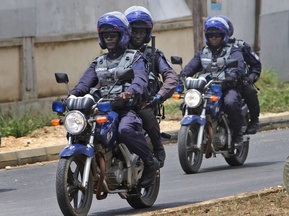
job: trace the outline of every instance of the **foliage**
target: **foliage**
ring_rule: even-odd
[[[259,94],[259,100],[261,111],[262,112],[270,112],[275,113],[287,111],[289,110],[289,83],[286,83],[278,79],[278,73],[277,71],[267,70],[263,70],[261,74],[261,76],[259,80],[256,84],[259,88],[260,89]]]
[[[16,138],[20,137],[25,136],[30,132],[36,129],[41,127],[48,126],[50,123],[50,119],[46,114],[40,113],[36,113],[31,111],[26,113],[22,115],[13,113],[3,113],[0,109],[0,131],[3,137],[12,136],[16,137]]]

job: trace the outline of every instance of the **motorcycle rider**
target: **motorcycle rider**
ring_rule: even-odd
[[[239,148],[243,143],[243,135],[241,129],[243,120],[242,118],[241,111],[242,99],[239,91],[241,87],[242,78],[244,73],[244,61],[243,56],[239,48],[232,44],[228,43],[229,38],[228,33],[229,27],[227,22],[223,19],[219,17],[215,17],[207,20],[204,27],[205,39],[207,45],[203,47],[200,51],[198,51],[190,61],[184,68],[181,74],[186,77],[191,76],[203,70],[202,59],[207,59],[209,58],[216,62],[218,58],[233,59],[238,60],[238,67],[230,69],[226,79],[225,85],[223,86],[224,104],[225,111],[228,117],[232,131],[232,147]],[[230,149],[229,153],[233,154],[233,149]]]
[[[109,89],[113,83],[110,79],[101,75],[101,71],[112,71],[118,68],[126,68],[131,67],[134,72],[134,78],[129,83],[117,83],[113,89],[120,89],[120,91],[110,91],[119,96],[125,101],[133,96],[134,105],[129,108],[125,108],[118,110],[120,118],[119,121],[118,136],[120,141],[124,143],[130,150],[140,156],[144,163],[144,170],[141,178],[138,184],[142,187],[146,187],[153,183],[156,172],[159,168],[159,163],[150,151],[149,146],[142,131],[142,121],[136,113],[143,99],[148,83],[148,75],[146,62],[141,53],[135,50],[126,49],[130,39],[131,30],[128,22],[126,18],[121,12],[114,11],[105,14],[100,17],[97,24],[98,32],[98,41],[101,48],[109,50],[108,52],[98,57],[96,57],[88,68],[84,73],[75,87],[71,92],[72,95],[78,96],[82,96],[90,92],[91,87],[95,87],[99,89]]]
[[[248,106],[250,113],[250,122],[247,128],[245,133],[250,134],[255,134],[259,127],[259,121],[260,109],[257,90],[253,86],[255,82],[257,82],[260,76],[262,67],[259,57],[245,41],[241,39],[231,38],[234,32],[234,28],[233,24],[229,18],[220,14],[219,18],[220,17],[226,20],[229,26],[229,32],[228,36],[230,37],[228,42],[236,45],[240,48],[243,54],[244,60],[246,64],[244,65],[248,67],[244,79],[242,87],[242,96]]]
[[[160,127],[156,117],[156,110],[159,103],[163,103],[166,99],[170,98],[174,92],[178,84],[178,80],[177,73],[172,68],[168,62],[163,52],[157,49],[154,51],[154,47],[147,45],[150,41],[152,36],[153,20],[150,12],[145,7],[139,6],[130,6],[124,13],[132,28],[132,33],[129,45],[129,48],[140,50],[149,62],[149,82],[148,91],[149,89],[148,105],[144,108],[140,110],[139,114],[143,122],[143,126],[152,141],[154,154],[160,163],[160,167],[163,167],[165,158],[166,156],[160,133]],[[161,76],[163,82],[160,84],[159,77]]]

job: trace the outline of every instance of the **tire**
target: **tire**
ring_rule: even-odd
[[[92,201],[93,191],[93,184],[92,175],[89,176],[87,188],[83,188],[81,185],[82,178],[84,170],[85,158],[83,155],[77,155],[67,158],[61,158],[58,163],[56,177],[56,192],[58,204],[63,214],[63,215],[78,216],[82,216],[87,215],[90,209]]]
[[[197,173],[199,170],[202,163],[203,156],[203,152],[202,149],[196,148],[197,139],[199,127],[200,126],[195,124],[193,125],[185,126],[181,126],[180,130],[178,134],[178,149],[179,161],[183,170],[186,174],[190,174]]]
[[[147,208],[152,206],[155,202],[158,196],[160,185],[160,170],[158,170],[156,174],[155,180],[153,184],[146,188],[141,188],[139,187],[134,190],[130,193],[131,195],[127,198],[127,202],[128,202],[130,206],[136,209]]]
[[[246,141],[241,149],[237,149],[235,154],[232,156],[225,156],[225,159],[227,163],[231,166],[239,166],[243,165],[247,158],[249,150],[249,141]]]
[[[286,161],[285,162],[283,173],[283,178],[284,186],[286,190],[288,195],[289,195],[289,156],[288,156]]]

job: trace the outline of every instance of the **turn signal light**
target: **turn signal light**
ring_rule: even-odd
[[[61,124],[61,119],[52,119],[51,121],[51,125],[54,126],[62,125]]]
[[[181,99],[181,95],[180,94],[176,94],[176,93],[172,95],[172,99],[173,98],[177,100]]]
[[[108,120],[107,116],[96,116],[96,121],[99,125],[100,124],[108,122]]]
[[[210,96],[210,101],[215,102],[216,102],[220,99],[218,98],[220,97],[214,95]]]

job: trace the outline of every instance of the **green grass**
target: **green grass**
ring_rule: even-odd
[[[28,112],[23,115],[21,115],[13,113],[3,113],[0,109],[0,133],[1,133],[3,137],[12,136],[16,137],[16,138],[25,136],[30,132],[31,132],[36,129],[39,128],[50,125],[50,123],[51,117],[50,117],[44,113],[36,113],[32,111]]]
[[[268,112],[275,113],[287,111],[289,110],[289,83],[282,82],[282,81],[278,79],[278,71],[263,70],[261,76],[259,80],[256,84],[259,88],[260,89],[259,94],[259,100],[261,111],[262,112]]]

